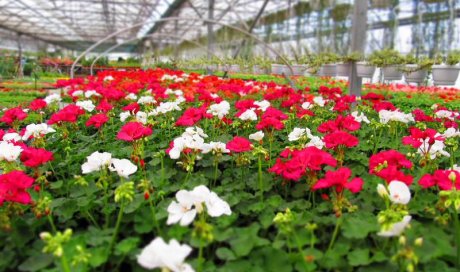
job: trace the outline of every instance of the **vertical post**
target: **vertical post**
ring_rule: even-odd
[[[368,0],[356,0],[354,5],[353,12],[351,34],[351,52],[359,52],[364,54],[365,50],[366,41],[367,21],[367,16]],[[352,62],[350,71],[349,82],[349,87],[350,93],[357,96],[361,96],[362,82],[362,78],[358,77],[356,69],[356,63]]]
[[[208,22],[207,28],[208,34],[207,32],[208,38],[208,44],[207,46],[208,50],[207,57],[208,61],[211,60],[212,56],[209,52],[214,52],[214,41],[213,24],[212,22]],[[208,19],[210,20],[214,20],[214,4],[215,0],[208,0]],[[208,74],[209,74],[213,73],[208,65],[207,69]]]
[[[19,32],[17,35],[18,57],[17,74],[18,79],[19,78],[22,78],[24,74],[23,73],[23,64],[22,48],[21,39],[21,35]]]
[[[174,55],[175,61],[177,61],[179,56],[179,40],[177,39],[175,40]],[[174,33],[175,31],[174,35],[176,36],[179,36],[178,31],[179,27],[178,29],[178,20],[176,20],[174,25]]]

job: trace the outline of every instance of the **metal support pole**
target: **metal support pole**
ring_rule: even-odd
[[[213,52],[214,50],[214,41],[213,24],[212,22],[208,22],[207,27],[207,38],[208,45],[207,43],[208,51],[207,58],[209,62],[211,60],[212,56],[209,52]],[[215,1],[213,0],[208,0],[208,20],[210,20],[210,21],[214,19],[214,5]],[[207,69],[208,74],[211,74],[212,72],[209,66]]]
[[[18,33],[17,36],[18,55],[17,75],[18,78],[22,78],[24,76],[23,71],[23,64],[22,57],[23,59],[22,52],[22,47],[21,38],[21,34]]]
[[[262,15],[268,3],[268,0],[265,0],[261,8],[256,16],[252,22],[248,30],[248,33],[252,33],[253,30],[258,21]],[[235,51],[232,57],[234,59],[236,59],[240,52],[243,47],[244,47],[246,43],[246,39],[244,39],[241,43],[240,45]],[[227,71],[225,71],[223,77],[226,78],[227,76]]]
[[[351,35],[351,52],[359,52],[364,54],[365,50],[366,39],[367,23],[367,16],[368,0],[356,0],[354,5],[353,12],[352,24]],[[361,96],[362,84],[362,78],[358,77],[356,69],[356,63],[352,62],[350,71],[349,80],[349,86],[350,94],[358,96]]]

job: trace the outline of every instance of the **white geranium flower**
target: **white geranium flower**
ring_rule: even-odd
[[[293,130],[288,136],[288,140],[292,142],[292,141],[296,141],[303,137],[303,136],[307,136],[308,138],[312,138],[313,136],[311,133],[310,129],[306,128],[297,128],[297,127],[293,129]]]
[[[218,217],[222,215],[231,215],[231,209],[228,203],[221,199],[216,193],[212,192],[210,192],[210,193],[205,201],[207,214],[211,216],[212,217]]]
[[[42,137],[47,134],[56,132],[54,129],[47,124],[46,123],[43,123],[39,124],[30,124],[26,126],[26,130],[22,138],[25,141],[29,139],[32,135],[34,138],[38,138]]]
[[[214,153],[218,153],[222,154],[226,153],[230,153],[230,149],[229,151],[226,147],[226,144],[222,142],[212,142],[208,143],[204,143],[202,146],[202,153],[205,154],[210,152]]]
[[[87,98],[91,98],[93,96],[97,97],[101,97],[101,93],[100,95],[97,91],[93,90],[87,90],[85,93],[85,97]]]
[[[169,214],[167,222],[168,225],[178,223],[182,226],[186,226],[192,223],[197,214],[203,212],[205,206],[208,214],[212,217],[218,217],[222,215],[231,215],[231,209],[227,202],[218,197],[215,193],[210,191],[205,185],[196,186],[192,191],[181,190],[176,193],[176,201],[174,201],[169,205],[167,210]]]
[[[213,114],[211,115],[216,116],[220,119],[223,119],[224,116],[228,114],[230,110],[230,106],[229,102],[225,101],[221,101],[220,103],[211,105],[207,111],[208,114]]]
[[[167,244],[161,237],[157,237],[152,241],[145,247],[137,257],[137,261],[143,268],[151,270],[157,268],[165,269],[169,270],[173,272],[192,272],[194,271],[192,267],[184,262],[188,255],[191,253],[192,249],[191,247],[185,244],[179,244],[177,240],[173,239]]]
[[[87,162],[86,162],[81,166],[82,172],[83,174],[87,174],[93,172],[98,171],[110,165],[112,160],[112,156],[111,153],[105,152],[101,153],[97,151],[96,151],[87,157]]]
[[[326,100],[322,99],[324,98],[320,96],[317,96],[313,98],[313,102],[318,105],[318,106],[323,107],[325,106]]]
[[[365,113],[358,113],[358,111],[355,111],[350,114],[354,117],[355,121],[360,122],[360,123],[364,122],[368,124],[370,123],[369,119],[363,114]]]
[[[180,111],[181,109],[178,105],[178,103],[174,102],[161,102],[159,106],[156,108],[156,112],[159,113],[165,114],[165,113],[176,110],[176,111]]]
[[[422,145],[418,148],[417,153],[423,156],[428,155],[429,155],[431,159],[434,159],[439,156],[443,156],[450,157],[450,154],[446,151],[444,150],[445,146],[444,142],[442,141],[435,140],[435,141],[431,146],[429,143],[429,139],[426,139],[422,141]],[[441,135],[438,133],[434,136],[437,137]]]
[[[88,112],[92,112],[95,108],[96,107],[91,100],[86,100],[84,101],[78,101],[77,100],[76,105],[82,108],[86,111]]]
[[[411,216],[409,215],[405,215],[401,221],[393,224],[390,229],[380,231],[380,232],[376,234],[383,237],[390,237],[399,236],[409,224],[411,220]]]
[[[460,137],[460,130],[455,130],[457,129],[450,127],[452,128],[449,128],[441,135],[446,138]]]
[[[411,198],[411,194],[409,188],[405,183],[400,181],[394,180],[393,182],[392,180],[388,186],[389,194],[389,198],[392,203],[397,204],[402,204],[404,205],[408,204]]]
[[[84,91],[80,90],[76,90],[78,91],[74,91],[72,94],[73,97],[77,97],[82,96],[84,95]]]
[[[303,109],[307,110],[312,109],[314,105],[312,103],[308,102],[304,102],[301,106]]]
[[[451,170],[453,170],[459,172],[460,172],[460,166],[459,166],[456,164],[454,164]]]
[[[310,137],[310,141],[305,145],[306,147],[313,146],[317,147],[319,149],[323,149],[323,148],[325,145],[324,141],[320,137],[311,135],[313,136]]]
[[[207,138],[208,136],[208,135],[204,133],[203,129],[199,128],[201,127],[193,126],[195,127],[187,127],[184,133],[183,132],[183,136],[186,135],[192,136],[197,135],[203,138]]]
[[[61,101],[62,99],[60,95],[58,94],[53,94],[46,96],[44,99],[44,100],[48,105],[53,103],[57,103]]]
[[[249,109],[248,109],[239,116],[239,120],[240,119],[244,121],[250,120],[252,121],[256,121],[257,119],[257,115],[254,110],[253,108]]]
[[[136,114],[136,121],[137,121],[145,125],[147,122],[147,117],[148,117],[147,113],[140,111],[139,110]]]
[[[110,75],[106,76],[105,76],[103,80],[104,81],[112,81],[114,78]]]
[[[254,104],[258,106],[261,111],[265,112],[270,105],[271,105],[269,101],[265,100],[261,100],[263,101],[255,101]]]
[[[6,133],[3,137],[3,141],[10,142],[17,142],[22,140],[22,137],[17,133]]]
[[[151,96],[143,96],[139,98],[137,103],[140,104],[152,104],[156,103],[155,99]]]
[[[135,165],[130,161],[126,159],[112,159],[109,168],[111,171],[115,171],[121,177],[128,178],[129,176],[137,171],[137,166]]]
[[[132,114],[128,111],[123,111],[125,112],[121,112],[119,116],[120,116],[120,120],[121,122],[125,122],[131,115]]]
[[[390,121],[395,121],[405,123],[413,122],[415,121],[413,115],[410,113],[406,114],[398,111],[380,110],[379,113],[380,123],[385,124],[386,124]]]
[[[126,98],[124,99],[131,100],[137,100],[137,98],[136,94],[132,93],[130,93],[124,97]]]
[[[455,118],[460,114],[458,113],[447,110],[440,110],[435,112],[435,116],[439,118],[446,118],[450,120],[455,120]]]
[[[254,133],[249,135],[249,139],[256,141],[261,141],[264,137],[264,132],[262,131],[258,131]]]
[[[16,146],[11,143],[3,141],[1,141],[0,144],[0,161],[4,160],[10,162],[16,161],[23,150],[20,146]]]

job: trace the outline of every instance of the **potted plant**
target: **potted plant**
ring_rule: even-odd
[[[337,4],[332,10],[331,8],[330,14],[332,18],[335,22],[340,22],[345,21],[347,17],[350,12],[352,6],[351,5],[347,3],[342,3],[344,4]]]
[[[356,72],[358,77],[367,78],[372,78],[375,72],[376,68],[370,61],[367,57],[365,61],[360,61],[356,63]]]
[[[373,8],[387,8],[391,6],[392,2],[391,0],[371,0],[370,2],[370,6]]]
[[[255,74],[270,74],[271,67],[271,63],[270,59],[263,57],[255,57],[254,60],[253,70]]]
[[[320,54],[319,53],[318,59],[319,57],[319,62],[321,63],[321,67],[319,73],[320,76],[336,76],[337,74],[337,63],[339,59],[338,55],[330,52],[325,52]]]
[[[337,76],[339,76],[348,77],[350,73],[352,63],[358,61],[362,59],[362,54],[359,52],[353,52],[351,53],[346,55],[341,58],[342,62],[338,63],[337,64]]]
[[[382,69],[383,77],[384,75],[384,80],[401,80],[403,74],[402,70],[402,66],[404,63],[404,57],[400,53],[395,50],[391,49],[385,49],[378,51],[374,51],[369,58],[369,62],[373,65]]]
[[[413,83],[421,84],[425,79],[434,62],[432,59],[425,57],[416,58],[413,54],[409,54],[405,56],[405,60],[404,75],[406,82]]]
[[[441,60],[442,58],[438,56],[435,61],[436,65],[433,65],[432,70],[433,80],[435,85],[454,85],[458,77],[460,69],[458,65],[460,62],[460,50],[455,50],[448,53],[447,57],[445,59],[444,64],[441,64]]]

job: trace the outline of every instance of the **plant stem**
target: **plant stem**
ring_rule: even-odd
[[[263,191],[263,187],[262,170],[262,154],[259,154],[258,159],[258,178],[260,194],[260,201],[263,202],[264,200]]]
[[[339,217],[336,222],[336,223],[332,238],[328,247],[327,251],[329,251],[333,246],[338,234],[338,232],[340,228],[340,226],[342,222],[342,217]]]
[[[218,163],[216,160],[214,163],[214,173],[213,182],[211,188],[215,186],[216,186],[217,182],[218,170]]]
[[[198,267],[197,271],[201,272],[203,269],[203,265],[204,261],[203,258],[203,242],[201,237],[200,239],[199,251],[198,260]]]
[[[165,180],[165,176],[164,161],[164,157],[162,154],[160,158],[161,172],[161,180],[160,184],[163,185],[164,185]]]
[[[64,272],[71,272],[71,270],[69,266],[68,261],[66,257],[64,251],[61,257],[61,262],[62,268]]]
[[[85,212],[90,222],[98,228],[100,229],[100,226],[94,218],[89,212],[89,211],[86,210]]]
[[[109,245],[108,250],[109,256],[111,253],[116,240],[120,225],[122,220],[124,209],[124,202],[122,202],[120,206],[120,209],[118,214],[116,223],[114,233],[113,233],[111,241]]]
[[[454,232],[455,236],[456,252],[456,265],[457,269],[460,269],[460,228],[458,215],[456,210],[454,206],[452,214],[454,222]]]
[[[299,239],[298,238],[297,234],[296,234],[294,230],[293,235],[294,239],[296,243],[297,249],[301,258],[302,262],[305,267],[306,271],[305,269],[306,272],[308,269],[306,265],[306,263],[305,256],[304,256],[302,247]]]
[[[156,214],[154,204],[153,206],[153,201],[150,199],[149,201],[150,207],[152,214],[152,216],[153,222],[157,231],[158,235],[158,236],[162,236],[162,233],[157,220],[156,218]]]
[[[48,220],[51,226],[53,233],[56,233],[57,231],[57,230],[52,217],[50,213],[49,215],[47,215]]]

